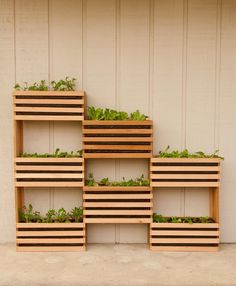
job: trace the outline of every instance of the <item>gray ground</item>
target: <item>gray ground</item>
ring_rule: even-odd
[[[96,285],[132,285],[136,286],[143,285],[194,285],[198,286],[203,285],[236,285],[236,245],[222,245],[219,253],[158,253],[150,252],[144,244],[134,245],[130,244],[108,245],[101,244],[88,246],[87,252],[67,253],[17,253],[13,244],[7,245],[0,245],[0,286],[7,285],[29,285],[33,286],[40,285],[74,286],[83,285],[87,285],[91,286]]]

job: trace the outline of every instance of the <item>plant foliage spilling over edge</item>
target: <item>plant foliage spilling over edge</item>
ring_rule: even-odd
[[[82,150],[68,152],[62,151],[61,152],[59,148],[57,148],[54,153],[29,153],[25,152],[20,155],[20,157],[33,158],[69,158],[78,157],[82,157]]]
[[[153,222],[156,223],[187,223],[191,224],[196,223],[215,223],[215,221],[211,218],[207,216],[203,217],[179,217],[175,216],[169,217],[165,217],[159,214],[154,213],[153,216]]]

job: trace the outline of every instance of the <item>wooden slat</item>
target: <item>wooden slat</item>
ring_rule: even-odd
[[[60,237],[67,236],[85,236],[85,230],[66,230],[60,231],[56,230],[50,231],[37,231],[33,230],[35,231],[17,231],[16,234],[17,237],[25,237],[29,236],[33,237],[50,236],[62,236]]]
[[[76,105],[82,105],[84,104],[84,100],[78,99],[38,99],[32,98],[34,99],[15,99],[14,102],[16,104],[46,104],[44,105],[52,104],[56,104],[71,105],[75,104]]]
[[[17,244],[47,244],[49,243],[58,244],[67,243],[65,244],[82,243],[80,244],[85,243],[85,238],[17,238],[16,241]]]
[[[83,202],[83,206],[84,208],[93,207],[138,207],[144,207],[142,208],[152,207],[152,203],[150,202]]]
[[[85,223],[81,222],[82,223],[16,223],[16,227],[19,229],[22,228],[26,229],[25,228],[33,229],[31,228],[85,228]]]
[[[86,249],[86,247],[84,246],[17,246],[16,250],[22,252],[68,252],[85,251]]]
[[[86,95],[85,94],[84,91],[14,91],[13,94],[13,96],[50,96],[78,96],[82,97]]]
[[[85,209],[84,212],[84,214],[85,216],[90,215],[152,215],[152,210],[128,210],[130,209],[124,210],[90,210]]]
[[[151,218],[87,218],[85,217],[84,219],[85,223],[113,223],[111,224],[118,223],[122,223],[122,224],[126,223],[130,224],[135,223],[145,223],[149,224],[151,222]]]
[[[152,189],[151,187],[147,186],[129,186],[131,187],[124,186],[126,187],[118,186],[99,186],[95,187],[85,186],[83,188],[84,191],[151,191]]]
[[[151,166],[150,170],[153,171],[182,171],[180,172],[187,171],[205,171],[205,172],[209,171],[213,171],[217,172],[221,169],[220,168],[219,166]]]
[[[152,223],[150,227],[153,228],[186,228],[201,228],[219,228],[219,224],[217,223],[195,223],[191,224],[187,223]]]
[[[150,235],[155,236],[219,236],[219,231],[211,230],[213,231],[196,230],[198,231],[192,230],[183,230],[185,231],[177,230],[153,230],[153,228],[150,232]]]
[[[71,115],[67,116],[59,115],[14,115],[14,119],[16,120],[35,121],[83,121],[84,117],[83,115]]]
[[[175,244],[179,243],[186,244],[218,244],[219,242],[219,238],[175,238],[177,237],[169,238],[152,238],[151,236],[150,241],[150,243],[155,244],[155,243],[162,244],[171,243]]]
[[[49,112],[51,113],[56,112],[71,113],[75,113],[75,112],[79,113],[83,113],[84,111],[84,109],[83,108],[73,107],[66,108],[64,107],[25,107],[21,106],[23,107],[16,107],[14,108],[15,112]]]
[[[219,179],[219,174],[152,174],[151,177],[151,179]]]
[[[15,162],[22,163],[56,163],[83,163],[84,161],[84,159],[82,158],[41,158],[23,157],[16,157],[15,160]]]
[[[84,144],[83,147],[84,150],[118,150],[152,150],[152,146],[148,145],[147,146],[143,145],[88,145]]]
[[[151,186],[154,187],[217,187],[219,186],[219,182],[155,182],[151,181]]]
[[[18,171],[81,171],[81,173],[84,169],[84,166],[76,166],[58,165],[60,166],[54,165],[15,165],[15,170]]]
[[[54,182],[35,182],[37,181],[31,182],[23,182],[25,181],[17,182],[16,180],[15,185],[17,187],[83,187],[84,184],[83,181],[79,182],[70,182],[66,181]]]
[[[83,140],[83,142],[152,142],[153,138],[151,137],[85,137],[84,135]]]
[[[109,125],[113,126],[118,125],[138,125],[136,126],[145,125],[152,126],[153,123],[152,120],[146,120],[142,121],[134,120],[84,120],[83,123],[84,126],[101,125]]]
[[[219,247],[217,246],[205,246],[207,247],[201,246],[150,246],[150,250],[158,252],[215,252],[219,250]]]
[[[84,175],[80,173],[75,173],[77,174],[71,173],[15,173],[15,178],[18,179],[22,179],[26,178],[33,179],[43,178],[54,179],[63,179],[67,178],[76,179],[80,179],[84,177]]]
[[[83,129],[83,134],[152,134],[152,129]],[[137,139],[138,142],[138,137],[136,137]]]
[[[119,158],[117,159],[124,158],[131,158],[135,159],[144,158],[148,158],[152,157],[152,154],[150,153],[86,153],[86,151],[85,151],[83,156],[85,157],[83,158],[98,158],[102,159],[113,158]]]
[[[220,163],[221,159],[217,158],[152,158],[151,161],[151,163]]]
[[[84,199],[151,199],[153,197],[152,194],[84,194]]]

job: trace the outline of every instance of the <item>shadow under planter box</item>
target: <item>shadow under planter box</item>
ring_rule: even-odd
[[[154,251],[204,251],[209,252],[214,251],[218,251],[219,247],[219,223],[195,223],[191,224],[187,223],[150,223],[150,249]]]
[[[18,187],[82,187],[84,183],[84,158],[34,158],[16,157],[15,160],[14,172],[15,180],[15,186]]]
[[[150,174],[151,186],[154,187],[215,187],[213,188],[219,187],[220,181],[220,159],[216,158],[151,158]]]
[[[152,140],[153,142],[152,133],[153,133],[151,120],[137,121],[132,120],[126,121],[108,121],[85,120],[83,123],[83,142],[84,158],[148,158],[152,157]]]
[[[151,223],[152,219],[152,201],[153,197],[152,192],[150,187],[106,187],[108,186],[103,187],[99,186],[100,187],[84,187],[83,189],[84,195],[83,193],[84,223]]]
[[[13,93],[14,103],[14,120],[48,120],[46,121],[54,120],[52,121],[59,120],[81,121],[84,119],[85,101],[85,94],[83,91],[79,92],[75,91],[16,91]]]
[[[67,251],[83,251],[86,249],[85,228],[85,223],[75,223],[17,223],[16,228],[16,237],[17,251]]]

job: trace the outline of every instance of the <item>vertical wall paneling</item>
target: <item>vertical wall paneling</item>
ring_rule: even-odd
[[[46,0],[39,1],[21,0],[15,0],[15,25],[16,65],[16,81],[22,84],[26,81],[30,83],[43,79],[48,80],[48,1]],[[48,152],[50,147],[49,136],[49,122],[35,123],[37,122],[26,122],[24,125],[24,150],[30,152]],[[45,190],[34,190],[32,194],[32,190],[26,191],[26,204],[31,203],[36,207],[40,204],[41,210],[45,210],[49,208],[49,191]]]
[[[236,177],[235,176],[236,165],[235,150],[236,126],[236,118],[235,114],[236,100],[236,36],[236,1],[228,0],[224,0],[222,3],[222,21],[221,44],[221,57],[220,90],[220,112],[219,116],[220,120],[219,129],[219,147],[222,153],[225,157],[225,161],[223,163],[223,172],[220,199],[220,209],[221,229],[222,227],[221,236],[222,241],[231,242],[236,242],[236,228],[231,226],[235,225],[235,215],[236,211],[235,202]]]
[[[82,13],[82,1],[72,0],[67,1],[63,0],[49,0],[49,37],[50,67],[49,71],[51,80],[58,80],[66,77],[67,76],[76,78],[77,88],[82,89],[82,67],[83,47],[82,22],[83,18]],[[54,152],[56,148],[67,151],[74,151],[82,149],[81,142],[82,137],[81,130],[81,122],[52,122],[50,130],[51,142],[51,152]],[[63,188],[54,188],[52,195],[52,205],[56,208],[62,207],[66,203],[65,208],[69,209],[82,204],[82,191],[80,190],[71,188],[66,190]]]
[[[83,77],[86,84],[86,90],[88,97],[88,105],[92,105],[98,107],[104,107],[115,108],[116,102],[116,0],[103,0],[99,1],[93,0],[84,1],[84,13],[83,17],[84,21],[84,45],[85,49],[83,59],[85,69]],[[115,180],[115,160],[90,160],[87,164],[87,172],[93,172],[96,178],[109,177]],[[115,225],[104,225],[103,227],[95,225],[89,225],[88,230],[88,242],[115,242]]]
[[[2,0],[0,2],[0,80],[1,84],[0,95],[1,100],[0,109],[0,180],[1,184],[0,199],[0,214],[3,219],[1,220],[0,225],[1,233],[0,238],[0,242],[7,242],[13,240],[15,233],[14,229],[15,223],[15,215],[14,210],[15,210],[13,190],[12,174],[13,150],[12,144],[13,142],[12,135],[13,137],[12,102],[11,94],[15,79],[14,60],[14,1]]]
[[[153,103],[154,137],[154,153],[157,154],[159,150],[163,150],[168,144],[173,148],[180,149],[182,144],[182,111],[182,101],[184,84],[183,79],[184,61],[183,57],[184,53],[184,17],[185,1],[171,0],[156,0],[154,3],[155,8],[154,19],[154,71],[153,80],[154,84]],[[154,210],[165,215],[180,215],[182,207],[182,190],[178,188],[170,190],[158,188],[154,193]]]
[[[186,147],[193,151],[202,150],[206,152],[211,152],[214,150],[215,102],[216,56],[216,40],[217,18],[217,0],[197,1],[190,0],[188,3],[188,32],[187,55],[187,84],[186,123]],[[202,202],[208,202],[208,192],[203,190],[189,190],[187,189],[185,193],[185,215],[208,215],[208,205]]]

